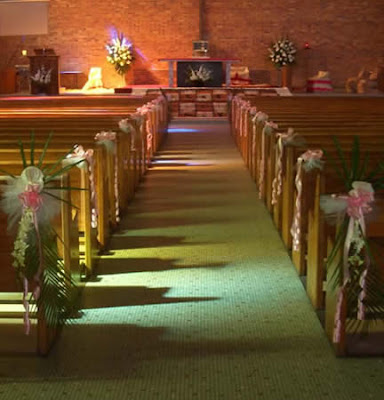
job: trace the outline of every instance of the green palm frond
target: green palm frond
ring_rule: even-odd
[[[7,176],[12,178],[16,178],[16,176],[12,174],[5,170],[1,169],[0,168],[0,173],[1,173]]]
[[[346,236],[348,225],[348,219],[345,217],[337,230],[334,244],[330,253],[328,257],[327,256],[326,269],[329,270],[335,261],[337,262],[336,269],[335,267],[331,276],[330,275],[330,280],[332,284],[334,290],[342,284],[343,276],[343,268],[342,251],[344,244]]]
[[[33,166],[34,166],[34,160],[35,142],[35,134],[33,130],[31,133],[30,151],[30,165]]]
[[[366,179],[366,181],[371,182],[373,181],[374,182],[377,177],[380,173],[384,171],[384,167],[383,163],[379,162],[378,162],[375,168],[367,174]]]
[[[18,143],[18,145],[24,169],[27,168],[28,164],[27,164],[25,155],[24,146],[21,140],[19,138]]]
[[[43,163],[46,152],[48,148],[53,135],[53,131],[52,133],[51,131],[46,141],[45,142],[42,153],[41,153],[37,167],[38,167],[40,170]]]
[[[359,180],[367,181],[366,177],[367,169],[369,161],[369,153],[365,153],[364,156],[363,162],[362,162],[359,170],[358,171]]]
[[[84,162],[84,160],[79,160],[79,161],[69,164],[59,169],[46,177],[45,182],[46,183],[48,183],[54,180],[58,177],[64,174],[70,170],[74,167]]]
[[[342,181],[344,179],[344,175],[342,170],[340,168],[336,161],[330,154],[327,150],[323,148],[322,150],[324,155],[326,159],[328,164],[332,166],[334,168],[335,172]]]
[[[349,177],[350,177],[349,186],[351,186],[353,181],[359,180],[360,176],[359,175],[360,166],[359,168],[360,162],[360,146],[359,137],[354,135],[354,139],[352,147],[351,162],[351,167]]]
[[[66,200],[59,196],[57,196],[52,193],[46,192],[48,191],[43,191],[43,193],[59,201],[67,204],[71,207],[75,209],[79,209],[79,207],[71,203],[70,201]],[[72,188],[69,189],[72,190]]]
[[[345,158],[344,153],[340,144],[339,139],[335,136],[332,137],[332,138],[340,161],[345,182],[348,182],[350,177],[348,169],[348,166]]]
[[[42,169],[43,173],[46,175],[48,175],[58,167],[60,166],[63,160],[67,158],[71,153],[72,155],[75,149],[75,146],[62,156],[58,158],[56,162],[52,165],[47,166]],[[75,164],[71,164],[70,163],[71,167],[77,164],[78,163],[73,163]],[[58,170],[61,171],[61,170],[62,169]]]
[[[77,292],[76,285],[70,276],[65,272],[63,263],[58,254],[58,250],[56,240],[57,238],[50,229],[46,230],[43,229],[41,236],[44,256],[44,272],[41,278],[42,284],[40,297],[38,299],[35,306],[43,316],[48,326],[55,327],[63,326],[68,318],[77,311],[77,301],[76,303]],[[35,256],[38,261],[39,258],[36,253],[37,245],[30,249],[31,255]]]

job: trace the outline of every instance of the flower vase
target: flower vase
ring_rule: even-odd
[[[34,94],[38,95],[43,96],[47,94],[47,85],[43,84],[37,84],[36,87],[36,93]]]
[[[119,86],[120,88],[124,88],[126,85],[126,79],[125,72],[124,74],[120,75],[120,82]]]
[[[280,86],[283,87],[291,88],[292,84],[292,74],[291,67],[286,65],[287,66],[282,66],[280,69]]]

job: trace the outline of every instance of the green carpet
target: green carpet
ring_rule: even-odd
[[[267,211],[258,198],[255,186],[246,170],[229,134],[228,124],[223,122],[187,123],[171,124],[171,133],[140,188],[110,246],[110,253],[102,258],[96,279],[88,284],[84,292],[83,317],[65,329],[59,342],[47,360],[31,357],[1,357],[0,362],[0,399],[99,399],[230,400],[289,399],[382,400],[384,396],[384,360],[380,358],[336,358]]]

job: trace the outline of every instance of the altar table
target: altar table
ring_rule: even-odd
[[[241,61],[238,59],[218,58],[198,57],[192,57],[188,58],[162,58],[158,60],[161,62],[168,62],[169,87],[174,87],[174,65],[176,62],[177,69],[175,70],[180,71],[181,66],[185,67],[185,63],[190,63],[191,65],[198,66],[212,65],[212,69],[218,71],[219,67],[224,65],[225,69],[225,86],[229,87],[231,82],[230,75],[231,65],[236,62]],[[185,86],[181,84],[180,79],[180,73],[179,78],[176,86]],[[193,85],[186,85],[191,86]]]

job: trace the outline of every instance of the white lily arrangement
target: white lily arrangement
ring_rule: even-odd
[[[295,59],[296,49],[295,45],[291,41],[286,38],[282,38],[276,42],[268,49],[270,54],[269,57],[273,64],[278,68],[294,63]]]
[[[38,69],[35,75],[31,76],[31,80],[41,85],[48,85],[51,81],[51,75],[52,69],[47,70],[43,64],[41,67],[41,68]]]
[[[108,53],[107,57],[107,61],[114,66],[115,70],[119,75],[123,75],[127,72],[131,65],[134,60],[133,49],[133,45],[121,32],[118,36],[112,39],[112,43],[106,44],[106,49]]]
[[[189,80],[192,82],[200,82],[204,83],[210,80],[212,75],[210,70],[206,67],[204,65],[200,65],[198,69],[193,69],[191,66],[190,69]]]

